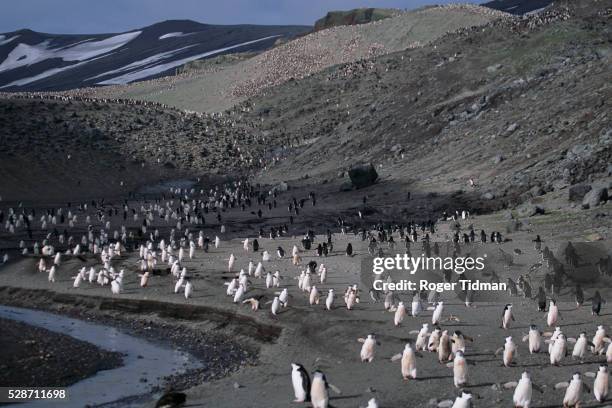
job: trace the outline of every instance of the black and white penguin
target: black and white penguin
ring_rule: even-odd
[[[596,291],[594,295],[590,299],[592,302],[592,315],[597,315],[598,317],[601,311],[602,302],[604,302],[599,292],[600,291]]]
[[[540,286],[538,289],[538,292],[536,296],[538,307],[538,311],[543,312],[547,311],[546,310],[547,300],[546,294],[544,288]]]
[[[295,397],[294,402],[305,402],[310,400],[310,389],[311,385],[310,378],[308,373],[302,365],[298,363],[291,363],[292,369],[292,383],[294,391]]]
[[[580,284],[576,284],[575,293],[575,297],[576,307],[577,309],[581,307],[584,302],[584,293],[582,289]]]

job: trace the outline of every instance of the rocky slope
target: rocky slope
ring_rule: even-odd
[[[97,101],[75,98],[23,98],[18,95],[4,94],[0,99],[0,194],[5,200],[44,199],[50,200],[92,196],[124,194],[140,186],[165,178],[241,173],[260,167],[264,143],[258,136],[243,132],[244,125],[237,125],[233,119],[217,116],[187,114],[177,110],[153,104],[140,104],[115,100]]]
[[[260,125],[260,131],[277,141],[277,150],[271,152],[280,159],[261,179],[273,181],[310,177],[309,182],[324,181],[338,186],[346,180],[340,177],[350,164],[361,161],[374,162],[384,183],[395,183],[407,189],[451,194],[473,202],[475,206],[485,208],[513,205],[534,200],[543,193],[609,174],[612,160],[612,135],[610,119],[610,2],[580,1],[557,6],[547,12],[517,20],[500,20],[484,28],[466,30],[460,35],[448,35],[432,46],[400,52],[370,60],[341,65],[305,79],[284,84],[243,105]]]
[[[330,11],[323,17],[315,22],[314,30],[317,31],[337,26],[363,24],[388,18],[398,14],[399,10],[376,8],[361,8],[345,11]]]
[[[345,189],[347,168],[357,162],[374,162],[380,175],[379,186],[389,194],[389,188],[450,197],[459,202],[469,202],[476,208],[489,209],[537,202],[542,194],[603,177],[610,173],[612,138],[610,130],[610,61],[609,0],[603,2],[583,1],[557,5],[548,11],[518,19],[496,19],[485,26],[468,28],[449,34],[427,46],[337,65],[306,77],[275,86],[219,115],[188,114],[159,105],[110,99],[94,102],[79,96],[68,101],[8,100],[0,108],[3,190],[33,192],[32,185],[58,184],[54,188],[70,191],[93,180],[110,186],[135,185],[147,179],[185,175],[258,173],[258,182],[326,183],[331,190]],[[193,102],[179,85],[173,91],[189,104]],[[24,156],[32,165],[23,170]],[[403,193],[393,197],[400,202],[406,198]]]
[[[254,57],[230,66],[215,67],[196,72],[128,85],[77,91],[79,95],[115,97],[146,100],[168,104],[184,109],[203,112],[217,112],[231,107],[236,103],[264,92],[270,87],[290,81],[307,77],[334,65],[351,62],[425,45],[447,33],[483,24],[499,18],[508,18],[507,14],[484,7],[461,5],[428,8],[407,12],[392,18],[361,25],[334,27],[301,37]]]

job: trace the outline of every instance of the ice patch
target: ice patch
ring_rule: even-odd
[[[177,37],[181,37],[185,35],[181,32],[172,32],[160,36],[159,39],[160,40],[168,38]]]
[[[91,59],[67,66],[55,68],[50,69],[43,72],[34,76],[20,79],[14,81],[6,85],[0,86],[0,90],[1,89],[13,86],[22,86],[54,75],[86,64],[92,61],[108,56],[109,55],[105,55]]]
[[[6,36],[4,35],[0,35],[0,46],[10,43],[10,42],[19,37],[19,35],[14,36],[10,38],[6,39]]]
[[[162,60],[170,57],[182,51],[195,46],[197,44],[193,44],[188,46],[177,49],[153,55],[142,60],[137,61],[120,68],[102,73],[92,77],[86,79],[86,81],[89,80],[112,75],[115,74],[152,64]]]
[[[535,9],[524,14],[528,15],[532,15],[539,14],[549,8],[547,7],[541,7],[543,8]]]
[[[0,73],[21,67],[32,65],[51,58],[60,58],[64,61],[82,61],[90,59],[109,52],[123,46],[141,34],[141,30],[114,36],[98,41],[90,41],[66,47],[56,48],[49,48],[49,40],[35,45],[30,45],[22,43],[18,44],[9,54],[5,60],[0,65]]]
[[[263,41],[280,36],[281,35],[274,35],[230,46],[206,52],[201,54],[195,55],[181,59],[132,72],[113,78],[96,83],[102,85],[107,85],[126,84],[158,74],[191,61],[203,58],[212,55],[243,46]]]

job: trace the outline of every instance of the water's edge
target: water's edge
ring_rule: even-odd
[[[101,371],[90,377],[67,387],[69,400],[61,403],[62,407],[79,407],[104,404],[134,396],[151,393],[152,388],[162,385],[163,377],[184,373],[188,370],[200,367],[201,363],[189,353],[161,346],[127,334],[113,327],[72,318],[38,310],[0,305],[0,317],[21,322],[55,332],[61,333],[92,344],[103,349],[124,354],[123,365],[114,369]],[[22,407],[49,407],[58,406],[56,401],[37,401],[18,405]]]

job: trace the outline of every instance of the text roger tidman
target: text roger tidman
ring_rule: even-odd
[[[383,258],[379,257],[373,259],[372,273],[380,276],[383,272],[393,270],[403,270],[413,275],[420,270],[451,270],[460,275],[467,271],[477,270],[482,271],[485,267],[484,261],[486,256],[473,258],[469,257],[427,257],[423,256],[417,257],[411,257],[406,254],[402,255],[398,254],[394,257]],[[502,291],[506,290],[506,283],[492,283],[475,280],[460,279],[456,282],[430,282],[424,278],[417,281],[407,280],[401,280],[397,282],[390,282],[377,278],[373,283],[374,290],[388,291],[399,291],[434,290],[440,292],[447,290],[455,290],[459,284],[462,290],[479,291],[483,290]]]

